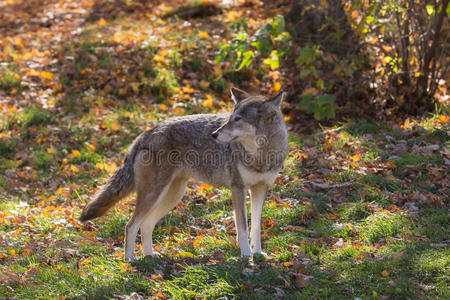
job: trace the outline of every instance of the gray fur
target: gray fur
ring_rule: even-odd
[[[245,196],[248,190],[252,188],[252,205],[258,208],[251,212],[260,217],[251,218],[260,227],[262,204],[267,187],[272,183],[281,168],[288,151],[287,135],[283,116],[278,106],[284,95],[280,94],[269,99],[261,96],[251,96],[240,90],[232,92],[236,105],[231,113],[217,114],[202,114],[172,118],[162,122],[153,129],[142,134],[135,140],[122,166],[87,206],[83,211],[80,220],[85,221],[102,215],[118,201],[133,190],[137,191],[137,204],[133,215],[126,228],[126,258],[133,259],[135,236],[140,226],[143,234],[145,254],[153,254],[151,240],[153,228],[157,221],[174,206],[182,197],[187,180],[193,178],[215,186],[223,186],[232,189],[234,211],[238,237],[242,255],[247,256],[251,254],[248,238],[247,222],[245,210]],[[261,252],[259,229],[254,229],[251,236],[253,252]],[[215,132],[216,140],[211,134]]]

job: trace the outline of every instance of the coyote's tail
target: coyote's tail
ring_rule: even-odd
[[[135,158],[138,151],[140,138],[138,138],[132,145],[126,157],[122,166],[111,176],[106,184],[95,194],[93,199],[85,206],[79,218],[80,222],[85,222],[103,215],[119,201],[131,193],[134,189],[134,174],[133,167]]]

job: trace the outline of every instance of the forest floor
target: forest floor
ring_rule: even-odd
[[[144,1],[0,1],[0,250],[0,298],[31,299],[113,298],[124,299],[151,298],[336,299],[424,299],[449,297],[449,163],[449,117],[436,113],[420,120],[408,119],[400,124],[357,120],[336,123],[333,127],[313,127],[307,135],[290,134],[289,155],[282,171],[268,193],[263,212],[263,249],[269,256],[240,259],[231,207],[230,191],[191,181],[181,203],[159,222],[154,234],[155,257],[144,257],[139,242],[136,251],[138,259],[132,264],[123,258],[123,229],[133,209],[132,195],[103,217],[83,225],[76,220],[81,210],[93,194],[122,162],[128,146],[138,134],[169,117],[204,112],[214,113],[231,109],[228,87],[235,86],[270,94],[279,90],[282,74],[265,69],[237,73],[228,71],[226,64],[214,64],[215,55],[241,17],[247,18],[249,30],[254,30],[284,10],[283,6],[264,10],[248,1],[239,6],[224,8],[220,14],[188,21],[172,16],[192,8],[175,11],[173,1],[150,4]]]

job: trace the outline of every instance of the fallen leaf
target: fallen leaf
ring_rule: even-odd
[[[211,38],[209,34],[208,33],[203,31],[199,31],[199,34],[198,34],[200,38],[205,39],[209,39]]]
[[[303,275],[305,274],[298,273],[296,276],[295,283],[294,283],[296,287],[300,289],[305,287],[309,285],[310,284],[310,280],[314,277],[313,276]]]
[[[106,24],[106,20],[105,22],[104,18],[100,18],[98,22],[96,23],[101,26],[107,25]]]

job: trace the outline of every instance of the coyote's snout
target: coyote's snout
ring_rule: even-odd
[[[287,154],[288,143],[284,119],[279,107],[284,97],[283,92],[269,98],[251,95],[232,87],[231,95],[235,105],[231,113],[219,114],[202,114],[168,119],[149,131],[144,132],[133,142],[123,164],[114,174],[83,210],[79,220],[84,222],[103,215],[120,200],[133,191],[137,192],[136,209],[126,226],[125,239],[125,256],[132,261],[134,254],[134,247],[137,231],[141,230],[144,254],[152,256],[152,233],[156,223],[180,201],[185,191],[187,181],[191,178],[205,182],[211,185],[229,187],[232,192],[232,200],[238,240],[242,256],[249,256],[253,253],[261,253],[260,233],[262,208],[267,188],[275,179]],[[252,228],[250,236],[251,247],[248,240],[248,229],[245,205],[246,194],[249,189],[251,194],[251,216]]]

